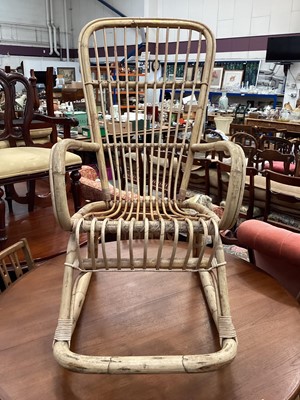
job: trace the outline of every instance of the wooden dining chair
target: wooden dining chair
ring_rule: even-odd
[[[24,238],[19,241],[1,251],[0,252],[0,292],[8,288],[12,283],[23,275],[25,271],[33,269],[35,266],[27,240]]]
[[[254,136],[253,131],[253,127],[250,125],[234,123],[231,123],[230,126],[229,131],[229,135],[232,136],[237,133],[246,133],[251,135]]]
[[[53,345],[54,357],[64,368],[83,373],[183,373],[211,371],[233,361],[237,351],[236,335],[230,313],[226,281],[225,260],[219,230],[233,226],[239,213],[245,176],[245,160],[242,149],[229,141],[200,143],[205,119],[205,112],[214,63],[215,41],[211,32],[205,25],[194,21],[156,18],[107,18],[93,20],[82,29],[79,39],[79,55],[85,98],[91,133],[91,143],[81,143],[72,139],[63,140],[52,147],[51,168],[51,181],[53,205],[58,222],[70,235],[66,259],[61,305]],[[82,309],[92,275],[98,271],[140,271],[182,271],[199,273],[210,310],[218,332],[220,343],[212,353],[192,355],[141,355],[137,356],[89,355],[74,353],[72,336]],[[231,156],[231,170],[226,209],[221,220],[209,208],[188,200],[187,190],[195,154],[221,150]],[[89,203],[71,217],[65,194],[64,167],[64,155],[67,148],[95,152],[97,157],[103,200]],[[164,99],[167,92],[170,96],[170,112],[183,108],[183,95],[186,91],[198,97],[197,109],[193,127],[165,124],[161,113],[156,127],[148,125],[149,105],[153,106],[151,121],[155,121],[155,105],[160,98]],[[107,115],[113,103],[117,118],[104,119],[105,137],[100,134],[99,117]],[[179,257],[176,253],[178,242],[183,235],[186,239],[186,253]],[[110,234],[115,236],[115,252],[108,252],[106,248],[107,238]],[[193,58],[196,62],[194,80],[187,73],[188,63]],[[174,64],[174,73],[171,77],[160,65]],[[179,61],[183,61],[182,79],[176,79]],[[205,253],[208,236],[213,240],[210,254]],[[82,252],[80,238],[86,238],[88,244],[86,252]],[[201,80],[197,79],[200,60],[204,62]],[[150,252],[147,245],[152,237],[157,247]],[[187,155],[183,174],[181,162],[183,155]],[[171,252],[164,251],[166,242],[171,243]],[[133,118],[135,125],[124,116],[125,112]],[[114,74],[112,79],[109,67],[113,62]],[[133,168],[139,168],[141,160],[143,166],[141,174]],[[187,108],[188,119],[192,111],[191,103]],[[108,179],[107,169],[112,170],[112,178]],[[124,182],[121,176],[124,170],[126,175]],[[141,76],[141,64],[145,67]],[[111,184],[117,190],[111,192]],[[121,192],[127,196],[120,198]],[[143,102],[138,101],[143,95]]]
[[[271,127],[253,126],[252,129],[252,131],[255,136],[255,137],[259,138],[263,136],[274,137],[286,138],[287,130],[288,129],[280,129]]]
[[[270,170],[288,175],[293,175],[295,170],[294,155],[292,154],[284,154],[277,150],[271,149],[267,149],[263,150],[259,150],[256,152],[255,159],[254,163],[256,168],[264,175],[265,170]]]
[[[300,175],[300,140],[296,139],[298,140],[292,140],[293,149],[293,153],[295,158],[294,163],[295,163],[294,176],[299,177]]]
[[[58,125],[56,124],[43,122],[38,119],[33,118],[31,125],[30,134],[35,144],[36,143],[40,143],[44,147],[51,147],[57,142],[58,138]],[[54,108],[53,78],[54,71],[54,67],[47,67],[45,74],[45,89],[44,93],[46,107],[45,114],[50,117],[55,117]],[[40,105],[40,99],[37,88],[38,80],[33,69],[29,70],[31,75],[29,79],[31,84],[33,88],[36,105],[35,106],[35,112],[38,112]],[[67,132],[67,136],[70,137],[69,130],[70,126]]]
[[[45,122],[49,124],[64,124],[69,131],[71,125],[76,125],[76,121],[66,118],[57,118],[35,113],[35,107],[34,103],[35,99],[33,88],[29,80],[21,74],[16,72],[8,73],[0,69],[0,91],[1,95],[4,99],[0,112],[0,142],[4,141],[8,143],[9,147],[0,148],[0,241],[6,240],[5,217],[5,203],[3,198],[5,193],[9,208],[12,212],[12,201],[28,205],[28,211],[33,211],[34,207],[35,193],[35,179],[47,177],[49,173],[50,148],[46,148],[42,145],[34,142],[30,134],[31,123],[34,120]],[[66,170],[70,172],[74,178],[73,183],[73,188],[77,185],[80,177],[77,172],[80,168],[82,162],[81,157],[68,151],[67,155]],[[25,196],[21,196],[17,192],[14,185],[20,182],[27,182],[28,190]],[[23,94],[26,98],[26,100],[21,108],[17,105],[16,100],[18,96],[18,92]],[[79,201],[79,196],[74,188],[74,195],[75,209]]]
[[[296,167],[294,153],[293,148],[294,146],[292,142],[284,138],[273,136],[262,135],[260,138],[258,143],[259,149],[257,156],[256,164],[258,167],[261,162],[261,169],[270,169],[276,172],[281,173],[293,175]]]
[[[255,158],[257,151],[259,147],[258,141],[256,140],[254,136],[245,132],[237,132],[231,136],[230,140],[239,145],[243,148],[244,153],[247,160],[247,165],[248,167],[252,167],[254,166]]]
[[[290,141],[284,138],[274,136],[270,136],[264,135],[259,138],[258,145],[260,150],[270,149],[277,150],[280,152],[284,154],[291,154],[293,149],[293,143]]]
[[[300,213],[298,208],[300,193],[300,177],[296,177],[283,174],[270,170],[265,171],[266,179],[266,198],[265,202],[264,221],[276,226],[298,232],[300,232]]]

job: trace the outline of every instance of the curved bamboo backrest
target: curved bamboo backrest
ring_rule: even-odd
[[[187,149],[190,144],[200,143],[206,110],[206,104],[214,61],[215,44],[214,39],[209,29],[201,23],[183,20],[134,18],[103,19],[90,22],[82,31],[79,38],[79,55],[88,116],[91,127],[92,141],[101,144],[97,155],[102,186],[106,195],[106,200],[110,199],[107,169],[112,171],[112,183],[116,188],[125,190],[127,199],[133,198],[133,191],[135,201],[140,199],[140,195],[160,196],[170,199],[184,199],[193,161],[193,153]],[[187,121],[194,119],[193,128],[189,122],[184,127],[179,124],[183,115]],[[184,104],[186,95],[199,100],[193,104]],[[184,155],[188,155],[183,175],[181,169],[181,160]],[[113,116],[112,120],[105,118],[109,113]]]

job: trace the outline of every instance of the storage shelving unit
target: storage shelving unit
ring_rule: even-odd
[[[275,108],[282,105],[283,95],[281,94],[268,93],[264,94],[255,93],[237,92],[226,92],[227,97],[232,101],[235,99],[237,103],[247,103],[247,101],[251,101],[255,102],[253,106],[260,101],[266,102],[266,105],[272,101],[272,107]],[[209,100],[213,103],[217,104],[219,97],[222,95],[222,91],[213,92],[209,92]]]

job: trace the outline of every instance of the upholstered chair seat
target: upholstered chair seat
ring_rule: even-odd
[[[19,147],[15,148],[11,148],[1,149],[0,158],[0,162],[1,180],[12,177],[21,176],[29,174],[45,172],[49,172],[49,165],[50,149],[37,147]],[[81,163],[81,157],[71,152],[67,152],[66,157],[66,165],[68,166]]]

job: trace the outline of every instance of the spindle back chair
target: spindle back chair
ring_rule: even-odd
[[[4,194],[10,210],[12,213],[12,200],[22,204],[28,204],[28,211],[32,212],[34,208],[35,192],[35,185],[36,179],[48,177],[49,173],[49,167],[50,149],[46,148],[42,145],[34,142],[30,132],[31,124],[33,120],[42,121],[50,125],[61,124],[70,132],[70,126],[76,125],[78,122],[70,118],[57,118],[35,113],[35,104],[36,98],[32,84],[28,79],[18,72],[7,73],[0,69],[0,97],[3,98],[3,105],[0,104],[0,142],[7,144],[0,149],[0,241],[6,240],[5,209]],[[82,161],[78,155],[68,152],[66,160],[66,170],[71,172],[74,191],[74,206],[78,209],[78,197],[75,196],[75,187],[79,180],[78,171],[80,168]],[[27,182],[28,191],[25,196],[19,195],[15,189],[15,184],[21,182]],[[24,101],[23,105],[17,104],[18,92],[22,93]]]
[[[0,285],[0,291],[9,288],[12,283],[23,275],[25,271],[33,269],[35,266],[27,240],[24,238],[19,241],[8,247],[0,251],[0,276],[1,280]]]

